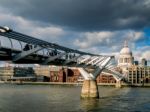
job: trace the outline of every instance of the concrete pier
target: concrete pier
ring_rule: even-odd
[[[99,93],[97,84],[96,80],[84,80],[81,93],[81,98],[99,98]]]
[[[121,88],[121,81],[117,81],[115,87],[117,88]]]

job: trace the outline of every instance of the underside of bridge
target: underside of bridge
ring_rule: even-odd
[[[50,65],[76,67],[78,67],[78,69],[83,77],[84,77],[84,81],[81,93],[81,97],[84,98],[99,98],[99,94],[96,79],[98,75],[102,72],[106,72],[113,75],[117,81],[117,82],[121,80],[123,77],[117,72],[113,69],[112,63],[111,63],[114,58],[113,56],[108,56],[96,54],[89,53],[73,49],[58,45],[59,44],[52,43],[42,40],[29,36],[16,32],[11,29],[7,27],[0,27],[0,36],[4,37],[5,38],[7,37],[10,42],[11,46],[12,47],[6,47],[2,46],[2,42],[0,40],[0,60],[3,61],[11,61],[12,63],[23,64],[31,64]],[[13,44],[13,40],[17,40],[20,45],[20,49],[14,47]],[[93,72],[89,72],[86,68],[91,68],[95,70]],[[120,87],[118,82],[117,88],[118,87]]]

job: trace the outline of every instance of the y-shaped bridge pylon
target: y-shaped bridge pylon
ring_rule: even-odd
[[[81,98],[99,98],[98,86],[97,85],[96,79],[103,71],[105,74],[112,75],[116,80],[118,85],[118,82],[120,85],[120,80],[124,77],[121,74],[114,69],[115,67],[115,65],[114,67],[112,63],[114,59],[114,57],[112,56],[91,56],[89,57],[88,57],[80,61],[80,63],[86,63],[86,66],[84,65],[82,68],[78,68],[78,69],[83,77],[84,77],[84,80],[81,93]],[[87,66],[90,65],[95,66],[95,70],[92,73],[87,71],[86,68],[86,67]],[[119,88],[119,85],[118,86]]]
[[[85,64],[84,67],[80,68],[78,68],[78,69],[83,77],[84,77],[84,80],[81,93],[81,98],[99,98],[98,86],[97,85],[96,79],[98,76],[114,57],[112,56],[90,56],[92,57],[88,57],[80,61],[80,63],[84,63],[88,66],[89,65],[95,66],[95,69],[93,73],[88,72],[85,68],[86,68]]]
[[[106,75],[112,75],[115,79],[116,80],[116,87],[119,88],[121,87],[121,80],[125,78],[124,75],[118,72],[116,69],[116,64],[114,63],[115,61],[113,60],[113,61],[111,61],[111,63],[108,64],[108,65],[103,69],[102,73],[106,74]],[[114,61],[114,62],[113,62]]]

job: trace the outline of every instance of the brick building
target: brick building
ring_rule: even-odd
[[[79,71],[77,69],[73,68],[65,68],[61,67],[63,68],[54,68],[56,69],[52,68],[50,71],[50,82],[77,82],[80,75]]]
[[[31,76],[36,78],[38,82],[68,82],[72,83],[81,82],[84,80],[77,68],[62,67],[54,66],[38,66],[33,68],[31,67],[1,67],[0,70],[0,80],[3,81],[7,81],[11,79],[15,80],[14,77],[31,77]],[[101,75],[97,77],[97,82],[100,83],[113,83],[115,82],[115,78],[114,80],[113,76],[102,74]]]
[[[60,67],[58,68],[52,68],[50,71],[50,82],[69,82],[73,83],[78,82],[82,82],[83,80],[83,79],[80,73],[77,68],[62,68],[64,67],[60,68]],[[100,83],[114,83],[116,82],[112,75],[107,75],[103,73],[104,74],[99,75],[97,78],[97,82]]]
[[[108,75],[101,73],[102,74],[97,77],[97,82],[100,83],[116,83],[116,81],[112,75]]]

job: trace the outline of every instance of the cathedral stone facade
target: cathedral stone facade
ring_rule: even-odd
[[[134,61],[134,57],[132,56],[132,52],[128,46],[126,41],[125,40],[124,47],[121,49],[118,61],[118,66],[123,69],[127,68],[128,67],[133,65]]]

